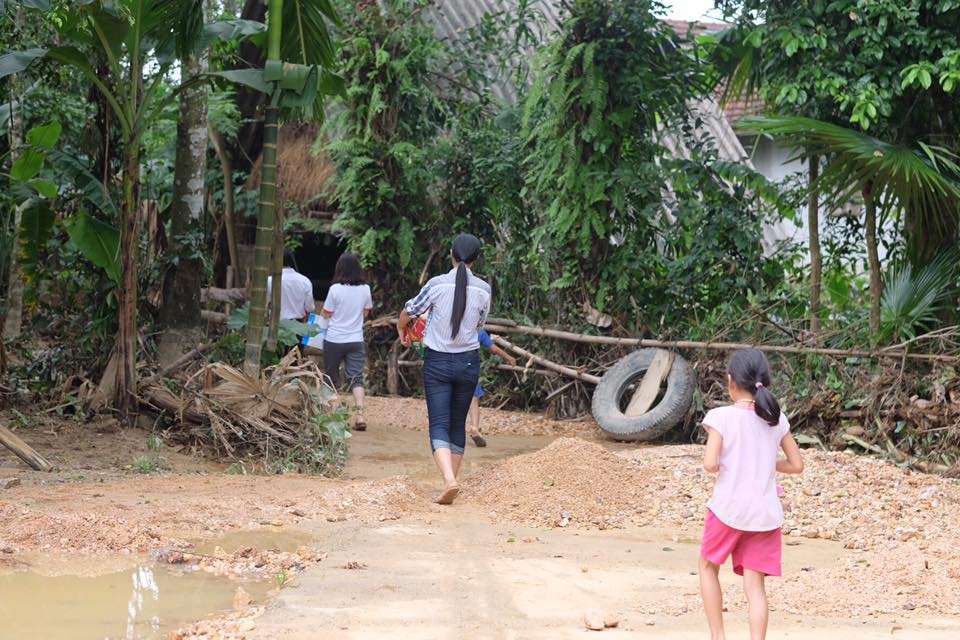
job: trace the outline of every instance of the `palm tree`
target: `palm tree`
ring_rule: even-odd
[[[0,66],[0,78],[22,70],[36,59],[46,58],[78,69],[95,85],[108,103],[121,130],[124,165],[122,176],[123,206],[120,213],[120,281],[117,291],[119,313],[115,357],[117,365],[116,386],[113,392],[116,406],[124,417],[129,417],[135,404],[136,383],[137,307],[137,212],[139,205],[140,149],[143,133],[161,113],[166,101],[161,92],[162,80],[176,59],[175,50],[183,51],[200,41],[203,24],[202,0],[120,0],[113,2],[100,1],[72,3],[61,10],[55,24],[63,40],[71,44],[44,49],[38,48],[3,56]],[[109,76],[102,78],[88,62],[91,50],[108,62]],[[40,0],[21,3],[25,9],[49,11],[52,3]],[[144,77],[145,62],[152,57],[158,62],[148,77]]]
[[[163,80],[178,59],[195,52],[212,38],[242,36],[231,23],[220,29],[203,24],[203,0],[89,0],[85,2],[68,3],[58,7],[56,19],[49,22],[59,31],[58,46],[6,53],[0,57],[0,79],[21,71],[36,60],[47,59],[76,68],[96,87],[109,106],[121,132],[123,165],[122,180],[123,204],[119,216],[120,237],[118,255],[114,259],[119,263],[118,302],[118,331],[114,353],[115,371],[109,366],[103,380],[117,379],[108,391],[123,416],[129,419],[136,402],[137,288],[137,262],[140,155],[143,134],[162,116],[165,107],[199,78],[184,78],[179,89],[169,96],[163,92]],[[49,0],[23,0],[15,3],[29,10],[47,12],[54,8]],[[107,73],[102,75],[88,63],[92,57],[105,60]]]
[[[875,340],[879,333],[882,286],[881,271],[877,247],[877,209],[879,205],[891,210],[903,210],[923,219],[934,220],[956,215],[960,203],[960,190],[956,181],[960,174],[954,154],[944,148],[918,143],[917,149],[892,144],[851,129],[805,117],[772,116],[743,118],[738,125],[745,131],[780,138],[798,150],[798,157],[804,159],[820,157],[826,162],[814,188],[819,189],[831,205],[837,207],[846,205],[858,194],[864,199],[865,231],[870,277],[870,327]]]
[[[282,235],[275,239],[275,234],[283,234],[278,225],[277,158],[278,126],[282,109],[304,119],[322,118],[322,95],[341,90],[342,82],[328,70],[333,65],[335,52],[326,21],[338,22],[337,14],[330,0],[268,0],[267,57],[264,70],[248,69],[219,72],[215,75],[249,86],[268,95],[269,101],[265,110],[263,152],[253,278],[247,334],[244,370],[248,375],[258,376],[266,321],[266,280],[283,248]],[[280,275],[274,275],[275,312],[279,312]]]

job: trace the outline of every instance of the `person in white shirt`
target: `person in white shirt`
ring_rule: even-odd
[[[322,314],[329,321],[324,340],[324,369],[336,387],[339,383],[340,362],[344,363],[349,384],[355,400],[357,415],[353,430],[365,432],[367,425],[363,415],[365,350],[363,323],[373,306],[370,286],[366,284],[359,259],[354,253],[344,253],[337,261],[333,281],[323,305]]]
[[[285,250],[283,258],[283,267],[281,277],[281,305],[279,319],[305,321],[315,309],[315,303],[312,282],[294,269],[294,253],[290,250]],[[272,277],[267,278],[267,301],[272,300],[271,294],[272,288]]]

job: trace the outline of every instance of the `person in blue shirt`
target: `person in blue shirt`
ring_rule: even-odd
[[[487,443],[481,432],[480,427],[479,400],[485,394],[479,382],[478,383],[469,409],[468,418],[469,432],[472,439],[476,446],[481,447],[485,447]],[[512,365],[516,367],[517,362],[515,358],[495,344],[493,340],[486,330],[480,329],[478,333],[478,338],[479,344],[505,360]]]

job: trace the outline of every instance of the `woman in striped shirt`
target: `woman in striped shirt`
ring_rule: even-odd
[[[466,443],[466,417],[479,379],[480,363],[478,332],[483,326],[490,307],[491,292],[488,283],[473,275],[471,269],[481,253],[481,241],[471,234],[461,234],[454,239],[451,255],[453,268],[449,273],[432,278],[402,309],[397,327],[401,343],[409,347],[411,339],[407,329],[419,315],[430,312],[424,335],[424,382],[428,413],[431,450],[444,479],[444,490],[437,499],[438,504],[451,504],[459,493],[457,478]]]

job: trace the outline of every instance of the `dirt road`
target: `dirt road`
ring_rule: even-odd
[[[620,628],[606,630],[603,637],[699,639],[707,636],[699,610],[681,616],[644,614],[666,598],[697,592],[697,540],[691,535],[678,536],[675,530],[647,527],[601,531],[527,527],[505,522],[491,522],[489,514],[467,499],[455,506],[371,527],[351,522],[308,525],[331,555],[319,566],[299,577],[293,588],[283,590],[258,621],[249,639],[301,639],[473,638],[536,639],[581,638],[584,632],[581,617],[586,608],[599,607],[622,616]],[[928,620],[895,616],[841,620],[772,612],[770,639],[789,638],[823,640],[842,637],[946,640],[960,635],[960,619]],[[398,468],[428,490],[435,485],[435,470],[426,455],[423,434],[375,430],[355,437],[347,473],[356,478],[380,478]],[[834,565],[851,553],[834,541],[805,540],[785,551],[785,574]],[[544,446],[551,438],[504,435],[491,439],[488,449],[470,449],[468,473],[507,457]],[[728,613],[731,637],[747,637],[743,611]],[[727,571],[724,583],[735,585],[734,575]]]
[[[582,612],[595,606],[620,615],[620,627],[603,632],[610,637],[705,638],[695,576],[699,519],[710,481],[698,470],[699,447],[640,447],[602,444],[590,423],[562,423],[514,414],[485,411],[490,447],[469,449],[463,472],[465,493],[452,508],[431,504],[438,480],[426,446],[424,405],[414,400],[372,399],[369,432],[355,434],[343,479],[232,476],[191,456],[164,451],[172,472],[133,476],[129,465],[147,434],[123,433],[112,450],[108,435],[89,437],[63,429],[48,438],[34,438],[42,453],[71,467],[53,476],[27,472],[0,454],[0,477],[16,474],[23,484],[0,492],[0,566],[33,572],[0,583],[0,591],[26,589],[27,575],[69,572],[147,561],[151,551],[196,543],[203,554],[233,553],[233,547],[311,546],[326,555],[297,575],[283,575],[283,588],[269,598],[253,588],[253,605],[190,627],[177,637],[257,640],[335,638],[580,638]],[[771,638],[824,640],[837,637],[939,639],[960,637],[960,562],[953,547],[960,530],[960,488],[946,481],[851,456],[810,453],[805,478],[786,484],[790,511],[783,580],[771,580]],[[747,637],[738,584],[728,570],[722,575],[731,609],[729,637]],[[72,624],[43,639],[101,640],[106,634]],[[74,438],[93,445],[90,463],[59,449]],[[235,585],[227,585],[225,601],[211,599],[208,611],[228,607]],[[555,519],[566,508],[572,512],[570,525],[561,529]],[[152,634],[105,637],[155,638],[167,626],[154,624]]]

